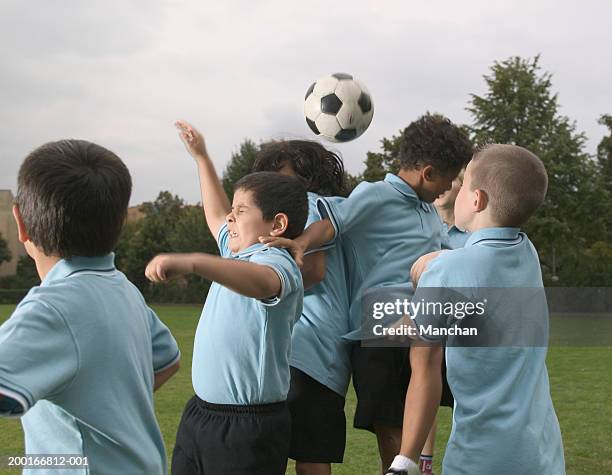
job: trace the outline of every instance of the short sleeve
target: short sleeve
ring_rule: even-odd
[[[171,366],[180,360],[180,353],[177,342],[169,330],[152,309],[149,309],[149,323],[151,332],[153,361],[153,369],[156,373],[162,371]]]
[[[221,257],[228,257],[231,253],[229,246],[229,232],[228,227],[226,222],[219,229],[218,234],[216,239]]]
[[[342,235],[349,232],[358,232],[364,224],[368,224],[373,218],[378,208],[378,192],[375,184],[367,182],[361,182],[353,191],[348,198],[341,200],[336,200],[325,198],[320,198],[317,202],[319,212],[323,218],[329,218],[333,225],[337,235]]]
[[[318,209],[317,203],[319,195],[308,193],[308,216],[307,221],[305,227],[307,227],[316,222],[321,220],[321,215]]]
[[[309,193],[309,200],[308,198],[309,209],[308,218],[305,227],[306,228],[312,224],[318,222],[323,218],[319,209],[318,203],[319,195]],[[333,240],[320,247],[306,251],[304,255],[309,255],[317,252],[324,251],[334,248],[336,245],[335,240]],[[329,197],[324,200],[332,202],[335,200],[344,200],[344,198],[336,197]]]
[[[303,289],[303,283],[301,273],[290,254],[285,250],[273,248],[265,248],[251,256],[250,262],[271,267],[278,274],[281,284],[281,290],[279,295],[273,298],[261,301],[266,305],[276,305],[291,295]]]
[[[0,393],[12,401],[5,400],[0,406],[4,411],[0,415],[11,416],[19,416],[25,414],[39,399],[46,399],[60,393],[69,386],[76,374],[79,366],[78,351],[70,330],[61,315],[54,308],[40,302],[25,301],[18,306],[13,314],[0,328]]]

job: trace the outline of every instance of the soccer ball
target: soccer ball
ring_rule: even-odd
[[[308,88],[305,98],[304,111],[307,124],[314,133],[334,142],[346,142],[354,139],[362,135],[371,123],[373,115],[373,101],[366,87],[347,73],[336,73],[331,75],[320,78]]]

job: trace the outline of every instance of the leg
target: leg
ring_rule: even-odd
[[[419,461],[419,465],[420,469],[423,474],[431,475],[433,472],[433,458],[434,452],[435,438],[437,426],[437,422],[438,421],[434,420],[426,441],[424,446],[421,452],[421,456]]]
[[[430,431],[422,452],[423,455],[433,456],[434,454],[435,439],[437,427],[437,421],[434,422]]]
[[[344,454],[346,437],[346,420],[344,412],[344,398],[297,368],[291,367],[291,379],[290,388],[287,400],[292,419],[291,429],[292,429],[289,457],[296,461],[296,475],[331,475],[331,463],[342,463]]]
[[[386,473],[386,469],[390,466],[394,458],[399,452],[401,444],[402,430],[400,427],[395,427],[375,425],[374,429],[376,434],[381,462],[382,465],[381,470],[383,474]]]
[[[197,455],[199,451],[197,446],[194,427],[200,422],[195,408],[196,400],[194,396],[187,404],[184,410],[177,432],[175,445],[172,457],[172,473],[178,475],[199,475],[203,473],[201,469]]]
[[[296,475],[331,475],[331,464],[327,463],[316,463],[302,462],[296,461]]]

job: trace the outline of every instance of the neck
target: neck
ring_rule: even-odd
[[[470,232],[475,232],[485,228],[502,227],[507,227],[509,226],[496,222],[495,220],[491,219],[488,213],[478,213],[472,221],[472,222],[466,225],[466,230]]]
[[[407,183],[416,193],[420,198],[422,190],[420,175],[420,170],[415,170],[401,169],[397,175],[399,177]]]
[[[442,219],[449,227],[454,225],[455,221],[454,210],[454,206],[450,207],[440,207],[436,206],[437,210],[439,214]]]
[[[48,256],[41,253],[33,258],[35,262],[38,274],[42,282],[46,276],[54,265],[62,259],[56,256]]]

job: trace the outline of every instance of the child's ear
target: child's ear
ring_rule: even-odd
[[[474,200],[473,204],[476,212],[481,212],[487,207],[488,203],[488,196],[485,191],[477,188],[474,192]]]
[[[288,216],[283,213],[278,213],[274,218],[273,223],[273,227],[269,234],[272,236],[282,236],[287,229],[288,225]]]
[[[424,181],[432,181],[435,177],[435,173],[434,169],[432,165],[427,165],[422,168],[421,173],[422,177]]]
[[[30,240],[30,238],[28,234],[19,209],[15,203],[12,209],[13,215],[17,225],[18,231],[18,236],[20,243],[24,243]]]

